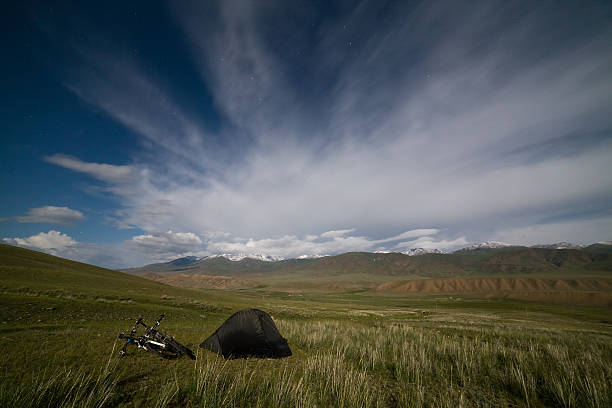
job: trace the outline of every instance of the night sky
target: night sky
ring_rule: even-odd
[[[0,133],[0,238],[5,242],[107,267],[135,266],[188,255],[257,254],[286,257],[335,254],[350,251],[403,251],[418,247],[448,251],[487,239],[526,245],[568,241],[582,245],[612,239],[612,1],[223,1],[36,2],[18,1],[3,5],[2,30]]]

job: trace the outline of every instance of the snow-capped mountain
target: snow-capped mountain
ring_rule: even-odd
[[[234,261],[238,261],[242,260],[246,258],[269,262],[274,262],[284,260],[285,258],[278,256],[259,254],[248,254],[240,253],[238,254],[221,254],[209,256],[208,258],[223,257],[229,260]]]
[[[307,254],[303,254],[305,255],[301,255],[294,259],[312,259],[321,258],[329,255],[308,254]]]
[[[187,257],[178,258],[173,260],[169,262],[171,265],[178,266],[185,266],[190,265],[196,262],[205,258],[206,257],[203,258],[195,256],[185,256]]]
[[[485,242],[473,244],[463,248],[462,248],[457,251],[465,251],[483,249],[492,249],[510,247],[515,245],[505,243],[497,241],[487,241]]]
[[[384,250],[380,250],[374,251],[374,253],[379,254],[400,253],[405,255],[412,256],[427,254],[443,254],[444,252],[438,249],[429,249],[418,247],[420,248],[409,248],[408,250],[400,252],[396,251]]]
[[[556,249],[580,249],[584,247],[581,245],[577,245],[567,242],[557,242],[559,243],[549,244],[541,244],[532,246],[532,248],[537,248]]]
[[[401,253],[409,256],[413,256],[427,254],[441,254],[445,253],[438,249],[415,248],[414,248],[411,248]]]

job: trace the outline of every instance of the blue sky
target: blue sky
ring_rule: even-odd
[[[134,266],[189,255],[253,253],[287,257],[381,250],[403,251],[415,247],[449,250],[488,239],[527,245],[565,241],[584,244],[612,239],[612,5],[605,1],[527,1],[506,2],[408,1],[256,2],[233,1],[113,2],[92,6],[77,2],[18,2],[3,12],[1,125],[0,234],[2,241],[108,267]]]

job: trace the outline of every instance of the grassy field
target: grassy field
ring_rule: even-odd
[[[311,293],[295,294],[254,289],[238,291],[190,290],[176,288],[24,250],[0,247],[0,338],[4,357],[0,361],[0,407],[90,407],[109,406],[132,407],[295,407],[375,407],[447,406],[610,407],[612,402],[612,308],[564,306],[501,300],[459,299],[455,297],[371,296],[360,293]],[[281,360],[252,359],[228,361],[196,346],[233,312],[245,307],[256,307],[270,312],[295,355]],[[197,360],[166,361],[140,350],[131,350],[129,357],[118,358],[118,332],[128,330],[139,315],[152,322],[161,312],[167,315],[161,329],[197,352]]]

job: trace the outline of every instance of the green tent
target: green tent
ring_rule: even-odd
[[[245,309],[234,314],[230,317],[209,337],[201,343],[200,347],[205,348],[221,355],[226,359],[254,357],[265,358],[278,358],[287,357],[293,355],[286,340],[282,337],[271,317],[266,313],[257,309]]]

